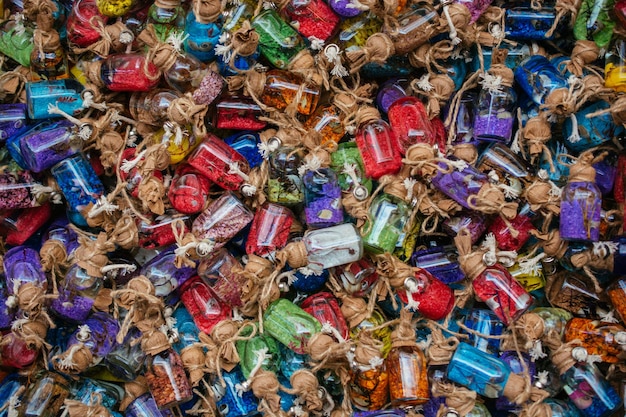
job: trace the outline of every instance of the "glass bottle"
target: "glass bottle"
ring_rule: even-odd
[[[525,352],[517,352],[513,350],[509,350],[501,353],[499,358],[508,366],[512,373],[519,375],[526,376],[532,381],[537,380],[537,368],[535,362],[531,358],[529,354]],[[498,410],[505,410],[512,411],[519,410],[520,406],[505,397],[501,397],[496,400],[496,404],[495,408]]]
[[[551,33],[549,37],[547,34],[555,24],[560,15],[558,17],[554,7],[547,4],[536,10],[524,4],[518,5],[511,3],[507,5],[505,16],[506,38],[518,41],[530,40],[530,41],[553,40],[564,28],[562,23],[557,26]]]
[[[596,171],[591,164],[593,155],[589,152],[580,156],[577,162],[571,167],[568,182],[563,189],[560,206],[561,210],[559,231],[561,239],[572,241],[598,242],[599,238],[602,196],[600,191],[595,182]]]
[[[10,295],[16,296],[20,286],[30,283],[46,291],[48,282],[42,267],[40,258],[38,252],[31,248],[24,246],[17,246],[8,250],[3,257],[3,263],[4,277],[6,281],[8,293]]]
[[[611,138],[624,134],[624,129],[622,125],[616,125],[610,113],[602,114],[590,118],[586,115],[599,111],[607,110],[610,106],[607,102],[601,100],[585,106],[578,110],[575,115],[576,121],[575,126],[571,118],[566,118],[563,127],[563,137],[565,146],[572,151],[578,153],[603,144],[611,140]]]
[[[338,27],[340,21],[339,17],[327,3],[322,0],[308,0],[304,1],[298,0],[291,0],[285,5],[281,11],[291,25],[295,27],[304,38],[309,38],[314,37],[325,42],[334,35]]]
[[[514,122],[516,118],[517,96],[512,86],[513,76],[512,71],[508,70],[510,74],[509,78],[504,77],[500,88],[496,90],[491,90],[487,88],[481,89],[477,99],[473,128],[474,138],[483,141],[496,141],[508,144],[511,140]]]
[[[192,227],[192,231],[195,236],[200,239],[208,239],[214,242],[213,250],[217,250],[224,245],[239,232],[249,223],[253,220],[253,213],[231,192],[225,192],[216,200],[209,204],[206,208],[194,221]]]
[[[176,59],[171,66],[164,70],[163,75],[165,80],[168,85],[182,93],[195,90],[197,87],[197,79],[196,81],[197,74],[201,74],[206,71],[206,65],[193,55],[193,54],[182,51],[177,53]]]
[[[491,224],[488,230],[489,233],[493,233],[496,238],[498,248],[504,251],[519,251],[531,237],[531,231],[535,230],[531,217],[528,216],[530,206],[526,205],[526,209],[522,208],[516,217],[509,221],[507,225],[500,216],[496,217]]]
[[[81,95],[84,89],[78,81],[71,79],[31,82],[27,82],[25,86],[29,117],[34,120],[63,117],[60,115],[48,113],[48,106],[51,104],[57,107],[62,111],[66,113],[74,116],[80,113],[83,109],[83,101]]]
[[[74,124],[66,120],[45,122],[36,126],[21,137],[20,143],[22,152],[21,154],[28,169],[35,173],[39,173],[50,168],[59,162],[79,152],[82,146],[82,141],[75,136],[73,129]]]
[[[609,43],[611,39],[615,22],[611,16],[615,0],[583,0],[578,11],[574,25],[573,30],[574,37],[578,40],[593,40],[599,48],[605,48]]]
[[[521,265],[518,261],[512,266],[507,268],[511,274],[511,276],[523,286],[525,290],[531,293],[545,287],[546,280],[543,269],[543,265],[541,261],[531,261],[531,265]]]
[[[287,299],[281,298],[271,303],[265,311],[263,317],[263,323],[265,331],[275,339],[295,352],[299,354],[306,354],[308,340],[315,334],[321,332],[321,324],[317,319],[297,306]]]
[[[398,25],[394,25],[387,23],[383,25],[382,32],[387,34],[393,42],[396,56],[408,53],[414,50],[421,45],[427,42],[431,36],[435,34],[435,28],[438,23],[439,16],[434,7],[427,3],[421,3],[414,7],[408,8],[401,14],[397,18]]]
[[[301,244],[303,244],[306,250],[309,268],[317,271],[357,261],[362,257],[363,251],[363,244],[359,233],[354,225],[347,223],[322,229],[312,230],[308,230],[303,236]]]
[[[140,331],[136,328],[130,329],[123,342],[115,346],[112,351],[107,354],[103,362],[110,373],[116,377],[126,381],[134,381],[141,372],[145,358],[145,354],[141,348],[140,342],[142,335]]]
[[[229,305],[219,300],[212,289],[200,277],[196,276],[185,281],[181,286],[179,290],[181,300],[193,318],[198,328],[205,333],[209,334],[215,325],[219,322],[231,316],[231,309]]]
[[[605,56],[605,87],[612,88],[618,92],[622,92],[626,91],[626,39],[622,36],[615,34],[612,40],[609,48]]]
[[[252,25],[259,36],[259,49],[262,55],[275,67],[281,69],[286,69],[292,58],[305,48],[305,44],[299,34],[281,18],[275,9],[270,8],[263,11],[257,15],[252,19]]]
[[[507,325],[515,320],[523,314],[532,305],[532,298],[521,285],[510,274],[506,268],[498,263],[486,267],[486,269],[473,279],[472,284],[477,298],[486,303],[493,312]]]
[[[622,400],[606,379],[595,365],[584,362],[578,362],[566,370],[561,372],[561,378],[564,384],[564,390],[570,399],[579,410],[581,415],[585,417],[608,417],[623,406]]]
[[[148,391],[133,400],[127,407],[124,411],[124,417],[163,417],[163,413],[159,409],[152,395]]]
[[[201,174],[207,178],[213,183],[227,190],[236,190],[243,186],[249,172],[249,167],[245,158],[225,143],[215,135],[208,133],[197,148],[188,157],[187,162]],[[232,169],[236,165],[237,170]]]
[[[227,96],[218,100],[216,107],[216,125],[218,129],[249,130],[257,131],[266,127],[267,123],[258,119],[263,113],[259,105],[250,98],[241,96]]]
[[[339,185],[336,174],[329,168],[320,168],[316,170],[310,170],[305,173],[302,178],[304,189],[304,198],[305,206],[304,210],[306,223],[310,228],[320,228],[332,226],[343,222],[343,211],[341,203],[341,188]]]
[[[67,38],[71,45],[81,48],[85,48],[99,40],[102,34],[98,31],[98,24],[106,25],[109,18],[100,12],[98,5],[102,1],[94,0],[80,0],[74,2],[66,21]]]
[[[469,231],[472,242],[474,244],[483,236],[489,224],[489,220],[485,216],[478,212],[474,211],[462,211],[457,215],[445,220],[442,227],[444,232],[449,236],[453,237],[457,235],[461,229],[465,228]]]
[[[258,148],[258,146],[261,142],[259,134],[252,131],[245,131],[236,133],[225,138],[224,141],[226,143],[243,156],[244,156],[248,163],[251,169],[261,165],[264,160]]]
[[[185,231],[189,231],[189,216],[173,217],[170,213],[163,216],[159,216],[153,223],[147,223],[143,221],[138,222],[139,244],[142,248],[148,249],[152,249],[173,244],[176,240],[172,228],[172,223],[179,218],[185,222]]]
[[[338,300],[330,292],[319,292],[319,293],[311,295],[302,301],[300,307],[306,312],[314,317],[323,325],[327,323],[337,330],[343,339],[347,340],[349,336],[349,329],[346,321],[341,311]]]
[[[196,172],[193,168],[184,164],[177,167],[168,192],[168,198],[174,209],[181,213],[188,214],[196,214],[201,212],[205,206],[209,198],[209,191],[211,184],[207,178]]]
[[[33,37],[33,30],[29,27],[24,25],[23,17],[15,17],[12,19],[7,20],[0,25],[0,52],[14,60],[21,65],[28,68],[30,65],[31,55],[34,48]]]
[[[615,311],[618,313],[619,317],[623,323],[626,323],[626,279],[620,278],[607,287],[607,294]]]
[[[615,3],[613,10],[613,15],[616,20],[616,23],[623,28],[625,28],[626,26],[626,2],[623,0],[616,0]]]
[[[51,168],[51,172],[63,194],[66,200],[68,205],[73,211],[80,212],[84,209],[91,203],[95,203],[100,196],[104,194],[104,187],[91,165],[82,154],[77,154],[60,162]]]
[[[52,15],[48,13],[40,12],[37,16],[37,28],[34,32],[33,41],[36,46],[32,51],[30,60],[31,76],[31,81],[48,80],[53,80],[69,78],[69,70],[67,56],[62,45],[59,33],[54,28],[54,19]]]
[[[441,192],[465,208],[470,208],[468,201],[470,196],[478,194],[482,186],[488,183],[488,177],[470,165],[464,164],[463,170],[455,169],[450,172],[442,172],[438,170],[431,179],[432,184]],[[452,156],[448,158],[454,161],[458,161],[458,159]]]
[[[240,2],[235,4],[231,4],[223,11],[224,21],[222,28],[223,32],[228,32],[233,33],[240,28],[245,20],[249,20],[253,17],[257,4],[252,0],[243,0]]]
[[[220,300],[230,306],[239,307],[242,305],[241,297],[243,288],[246,282],[244,277],[235,271],[243,270],[243,267],[239,261],[225,249],[221,249],[215,252],[210,260],[202,260],[198,268],[198,272],[203,281],[209,284],[212,290]]]
[[[626,345],[626,330],[622,325],[615,323],[607,323],[595,320],[584,318],[573,318],[566,324],[564,341],[569,342],[573,340],[580,340],[583,347],[587,350],[588,354],[600,356],[602,361],[608,363],[615,363],[620,360],[618,357],[624,350],[624,345]]]
[[[432,320],[440,320],[447,316],[451,311],[454,305],[454,294],[450,287],[449,287],[434,277],[427,270],[416,270],[412,277],[406,278],[404,285],[405,289],[398,290],[398,297],[405,303],[426,318]]]
[[[464,319],[463,324],[472,331],[461,330],[461,332],[468,335],[467,343],[475,348],[491,355],[497,356],[500,345],[500,339],[497,337],[502,335],[505,329],[504,324],[493,311],[484,309],[473,308]],[[492,338],[486,336],[494,336]],[[482,335],[486,335],[484,338]]]
[[[374,254],[389,253],[393,253],[398,243],[403,244],[405,229],[409,220],[411,208],[405,200],[406,195],[397,195],[396,190],[386,187],[387,192],[379,194],[372,202],[369,209],[370,215],[364,226],[365,235],[363,237],[363,243],[366,251]]]
[[[141,121],[152,126],[162,126],[167,119],[167,115],[168,109],[174,100],[181,97],[181,94],[176,90],[161,88],[156,88],[146,92],[136,92],[131,95],[128,108],[133,119]]]
[[[28,128],[27,111],[27,106],[23,103],[5,103],[0,105],[0,143],[2,143],[11,137],[21,134]]]
[[[338,143],[342,139],[345,134],[345,132],[342,121],[343,116],[341,111],[335,105],[326,105],[322,106],[318,106],[310,117],[306,121],[304,124],[304,128],[308,130],[313,130],[321,134],[320,145],[322,147],[332,142]]]
[[[376,98],[376,107],[383,113],[388,114],[390,107],[399,99],[407,97],[408,84],[409,80],[405,78],[392,78],[392,79],[385,81],[379,88]],[[390,124],[394,125],[390,120]]]
[[[19,169],[13,170],[9,168],[0,173],[0,210],[21,209],[42,206],[48,199],[50,193],[36,193],[43,186],[35,180],[29,171]]]
[[[382,409],[384,405],[388,403],[389,395],[389,375],[385,367],[384,361],[380,360],[382,353],[379,347],[371,342],[370,338],[365,339],[361,337],[353,352],[354,358],[351,362],[351,378],[349,387],[351,400],[354,408],[361,410],[378,410]]]
[[[357,261],[346,265],[339,266],[334,269],[335,276],[340,280],[343,288],[348,294],[358,297],[362,297],[369,293],[373,286],[378,280],[379,276],[374,265],[366,256]]]
[[[185,51],[191,54],[203,63],[207,63],[215,59],[215,46],[219,43],[219,39],[222,32],[218,22],[208,22],[203,19],[197,18],[193,10],[190,10],[187,15],[185,25],[185,34],[188,35],[183,44]]]
[[[377,180],[384,175],[396,174],[400,169],[402,165],[401,153],[399,144],[394,132],[391,128],[388,123],[381,119],[367,122],[359,125],[356,134],[356,143],[359,149],[363,161],[366,177]]]
[[[351,192],[355,195],[360,195],[364,200],[368,196],[372,189],[372,179],[365,177],[365,167],[358,148],[355,142],[345,142],[338,145],[337,150],[331,154],[331,168],[337,173],[339,184],[343,192]],[[355,175],[350,175],[345,167],[352,167]]]
[[[515,69],[515,80],[519,86],[535,103],[540,105],[545,103],[547,97],[556,90],[561,89],[568,89],[569,85],[566,79],[548,59],[542,55],[533,55],[520,62],[519,66]]]
[[[257,333],[255,336],[251,336],[253,329],[251,325],[244,325],[245,327],[241,332],[242,339],[236,341],[236,348],[240,358],[240,368],[245,379],[249,378],[251,371],[256,367],[259,360],[258,352],[262,350],[266,351],[267,355],[262,362],[261,368],[272,372],[277,373],[282,361],[282,356],[280,352],[279,343],[271,336],[266,332],[261,334]]]
[[[52,301],[50,308],[55,315],[64,320],[74,323],[81,323],[85,321],[89,315],[98,293],[103,283],[102,279],[90,276],[84,269],[75,264],[69,268],[64,278],[59,283],[58,287],[59,297]]]
[[[139,271],[141,275],[145,276],[153,285],[155,289],[155,296],[166,298],[173,292],[185,281],[195,275],[195,269],[190,267],[183,266],[182,268],[176,268],[174,263],[176,255],[174,247],[167,247],[156,256],[145,262]],[[167,226],[171,231],[171,224]]]
[[[50,219],[52,215],[51,203],[46,203],[41,206],[17,210],[12,210],[5,212],[5,217],[0,225],[5,238],[5,243],[9,245],[22,245],[40,228],[44,226]]]
[[[439,280],[445,284],[450,284],[458,282],[465,278],[458,262],[458,256],[454,247],[450,245],[442,247],[436,247],[415,251],[411,258],[411,264],[416,267],[426,270]]]
[[[276,251],[283,248],[287,244],[294,218],[293,214],[287,207],[272,203],[266,203],[257,209],[246,241],[246,253],[261,256],[270,255]]]
[[[317,105],[320,94],[320,87],[311,82],[307,82],[294,73],[282,70],[271,70],[266,73],[266,79],[264,88],[259,98],[265,105],[273,107],[279,110],[283,110],[289,106],[300,92],[300,101],[297,105],[297,113],[304,115],[309,115],[313,113]],[[304,83],[304,88],[301,87]]]
[[[361,332],[366,331],[370,332],[373,337],[383,343],[381,351],[383,357],[386,357],[391,348],[391,331],[388,326],[382,327],[379,326],[388,321],[388,320],[384,313],[380,309],[379,307],[375,307],[372,313],[369,317],[366,317],[359,322],[355,324],[347,317],[348,323],[351,327],[350,332],[350,336],[353,340],[358,339]],[[375,326],[377,329],[372,331]]]
[[[412,315],[403,310],[398,327],[392,333],[392,347],[385,360],[385,368],[388,374],[390,397],[392,407],[404,407],[424,404],[430,396],[429,385],[425,355],[416,343],[415,331],[411,323]]]
[[[149,7],[146,23],[152,23],[158,38],[161,42],[167,42],[168,38],[172,35],[182,34],[185,26],[185,11],[180,1],[171,2],[163,1],[156,1]]]
[[[277,203],[285,205],[297,205],[304,201],[303,185],[298,170],[302,163],[302,159],[304,155],[301,150],[285,146],[281,146],[270,154],[269,159],[269,177],[267,183],[267,188],[268,200],[273,203]]]
[[[258,400],[251,390],[242,392],[238,389],[246,380],[239,366],[228,372],[222,371],[222,376],[226,385],[224,388],[219,380],[210,385],[215,395],[216,407],[221,415],[238,417],[250,415],[257,410],[258,404]]]
[[[69,381],[63,376],[55,372],[45,372],[40,377],[30,388],[26,394],[17,413],[18,417],[54,417],[60,412],[65,400],[69,395]]]
[[[535,180],[535,170],[533,166],[518,155],[511,151],[509,147],[501,143],[496,142],[489,145],[481,154],[476,164],[477,169],[487,174],[491,169],[497,172],[508,184],[520,191],[523,189],[523,185],[528,184]]]
[[[153,356],[149,354],[146,358],[146,368],[145,377],[149,388],[159,409],[167,409],[188,401],[192,399],[193,393],[180,356],[171,348]]]
[[[83,64],[87,67],[86,72],[89,79],[97,85],[101,85],[111,91],[120,92],[146,92],[151,90],[157,86],[160,80],[161,75],[158,67],[148,60],[144,54],[134,53],[127,54],[112,54],[103,60]]]
[[[0,363],[4,367],[23,369],[27,368],[33,364],[40,355],[40,351],[34,346],[31,347],[26,341],[11,331],[3,335],[3,339],[5,342],[0,348]]]
[[[397,139],[402,153],[404,154],[410,146],[419,143],[426,143],[433,144],[434,136],[432,130],[430,121],[424,105],[420,100],[412,96],[408,96],[397,99],[389,108],[388,113],[389,122],[394,133]]]

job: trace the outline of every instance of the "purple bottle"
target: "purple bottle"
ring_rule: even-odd
[[[408,96],[405,90],[408,80],[401,78],[394,78],[383,83],[378,92],[376,99],[377,106],[382,112],[387,113],[392,104],[399,99]]]
[[[84,322],[69,338],[66,351],[68,351],[76,344],[81,343],[89,349],[93,356],[95,362],[104,357],[116,346],[116,336],[120,329],[118,321],[109,314],[104,312],[95,312],[88,317]]]
[[[47,279],[42,267],[38,252],[33,249],[23,246],[19,246],[11,249],[4,256],[3,264],[7,288],[9,295],[16,295],[17,288],[27,283],[32,283],[46,290],[47,288]]]
[[[516,351],[505,351],[500,354],[500,359],[506,363],[513,373],[523,375],[524,371],[524,368]],[[526,365],[526,369],[528,370],[528,376],[530,377],[530,381],[535,381],[537,373],[535,362],[531,360],[530,356],[526,353],[522,352],[521,355],[522,359]],[[496,410],[506,411],[519,410],[521,407],[513,403],[503,396],[496,400]]]
[[[337,175],[329,168],[318,168],[320,169],[306,172],[303,177],[303,181],[305,198],[305,217],[307,225],[312,228],[321,228],[333,226],[343,222],[343,211],[341,203],[341,188],[338,182]]]
[[[97,277],[92,277],[82,268],[75,264],[70,267],[70,268],[61,282],[58,287],[59,297],[54,300],[51,305],[51,310],[55,315],[64,320],[75,323],[81,323],[85,321],[89,315],[98,293],[102,285],[102,279]]]
[[[9,329],[16,317],[15,309],[11,308],[6,304],[9,299],[9,295],[5,280],[3,276],[0,279],[0,330]]]
[[[0,104],[0,144],[7,140],[10,137],[21,134],[23,132],[28,128],[27,121],[27,108],[26,104],[17,103],[15,104]]]
[[[48,121],[38,125],[23,136],[20,141],[21,153],[28,168],[32,171],[38,173],[50,168],[59,162],[79,152],[81,148],[80,140],[73,133],[73,124],[65,119],[60,121],[48,122]]]
[[[485,217],[482,213],[475,211],[462,211],[457,215],[445,220],[442,227],[444,232],[450,236],[453,237],[457,235],[461,229],[466,228],[470,233],[472,244],[475,244],[483,235],[489,225]]]
[[[412,265],[426,270],[445,284],[450,284],[458,282],[464,279],[465,275],[461,269],[457,259],[456,247],[449,245],[442,247],[436,247],[423,250],[417,251],[412,255],[411,260]]]
[[[357,16],[365,10],[365,8],[359,8],[358,5],[361,4],[358,0],[334,0],[328,2],[331,8],[335,13],[343,18],[348,18]]]
[[[471,166],[463,163],[458,159],[453,157],[449,157],[450,160],[458,164],[461,169],[455,168],[450,173],[437,172],[432,179],[432,184],[443,193],[462,206],[469,209],[468,198],[472,195],[476,195],[484,184],[488,183],[488,177]],[[445,168],[446,166],[440,162],[439,165]]]
[[[596,171],[593,167],[594,157],[592,152],[587,151],[580,155],[577,161],[571,166],[568,181],[562,192],[561,202],[560,225],[559,229],[561,239],[571,241],[598,242],[600,237],[600,230],[602,195],[599,188],[595,183]]]
[[[140,274],[143,275],[151,281],[155,288],[155,295],[161,297],[167,297],[184,282],[196,274],[195,269],[188,267],[176,268],[174,262],[176,256],[174,252],[175,248],[173,246],[166,249],[158,255],[143,265]]]
[[[76,249],[79,245],[77,233],[73,229],[69,227],[69,223],[67,219],[63,217],[64,218],[58,218],[50,225],[45,233],[42,237],[42,247],[48,239],[58,241],[64,245],[66,253],[68,257],[73,254]]]

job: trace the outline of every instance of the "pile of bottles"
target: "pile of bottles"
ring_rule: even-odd
[[[623,221],[626,197],[626,0],[280,0],[0,0],[0,237],[0,417],[167,417],[171,416],[392,417],[604,417],[623,416],[626,388],[626,240]]]

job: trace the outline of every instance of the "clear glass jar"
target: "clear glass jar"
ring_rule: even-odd
[[[517,96],[512,87],[506,86],[502,86],[500,91],[492,92],[486,89],[482,89],[478,96],[473,124],[474,139],[485,141],[498,141],[508,144],[511,140],[514,123],[516,119],[516,112]]]
[[[169,349],[161,353],[153,356],[149,355],[146,358],[146,371],[145,376],[149,388],[159,409],[168,409],[192,399],[193,393],[180,357],[173,349]]]
[[[307,256],[310,268],[316,270],[321,270],[357,261],[362,257],[363,251],[363,243],[359,233],[354,225],[347,223],[327,228],[307,231],[303,236],[302,241],[306,248]]]

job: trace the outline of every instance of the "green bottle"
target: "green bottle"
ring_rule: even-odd
[[[331,167],[338,176],[338,181],[342,191],[349,191],[366,199],[372,189],[372,180],[366,177],[364,173],[364,168],[363,161],[358,148],[355,142],[345,142],[338,145],[337,150],[331,154]]]
[[[23,66],[30,67],[31,55],[34,48],[33,36],[33,32],[31,28],[25,27],[21,18],[4,22],[0,27],[0,52],[14,60]]]
[[[615,22],[611,19],[610,14],[614,7],[615,0],[583,0],[574,25],[574,35],[577,40],[592,40],[601,48],[605,48],[610,42],[615,24]]]
[[[291,27],[288,23],[284,21],[274,9],[267,9],[262,12],[252,19],[252,25],[259,36],[259,49],[262,55],[275,67],[281,69],[287,69],[291,59],[306,47],[303,40],[296,30]]]
[[[262,353],[265,352],[265,357],[263,361],[262,369],[273,372],[278,372],[281,361],[281,356],[278,343],[270,334],[266,333],[257,335],[248,340],[238,340],[236,343],[236,349],[240,359],[240,366],[245,379],[249,378],[251,372],[256,366]],[[252,325],[247,325],[245,329],[241,331],[241,337],[247,337],[252,333],[253,329]]]
[[[277,340],[298,354],[302,354],[306,353],[308,341],[313,335],[321,331],[321,325],[318,320],[287,299],[278,299],[270,304],[264,314],[263,318],[265,331]]]

